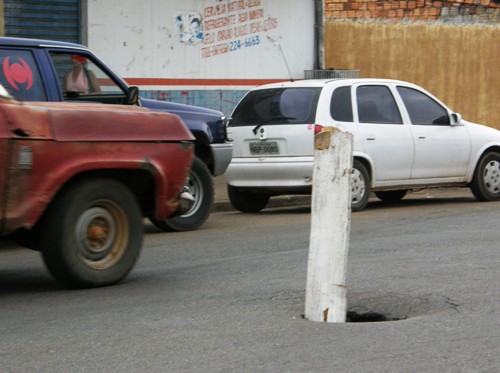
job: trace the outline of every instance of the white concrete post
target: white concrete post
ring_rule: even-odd
[[[311,227],[308,262],[305,307],[305,319],[322,322],[345,322],[347,309],[346,284],[346,275],[351,212],[350,206],[351,192],[350,182],[353,159],[353,138],[351,133],[345,132],[333,127],[325,127],[323,131],[315,137],[315,145],[311,215]]]

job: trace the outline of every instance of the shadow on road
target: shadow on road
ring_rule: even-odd
[[[0,296],[11,294],[20,294],[25,293],[30,294],[34,292],[55,291],[63,290],[64,289],[49,276],[48,272],[44,271],[44,269],[36,268],[29,268],[17,269],[11,268],[13,269],[0,269]]]

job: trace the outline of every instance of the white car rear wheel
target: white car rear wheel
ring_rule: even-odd
[[[495,152],[490,152],[483,157],[476,168],[473,180],[471,186],[471,190],[477,199],[481,201],[491,201],[500,199],[500,154]]]
[[[266,207],[270,197],[268,194],[262,193],[257,193],[244,190],[240,190],[239,188],[229,185],[228,186],[228,193],[229,199],[232,205],[238,210],[242,212],[257,212],[261,210]]]
[[[385,202],[397,202],[401,200],[407,194],[407,190],[401,189],[403,190],[397,190],[383,191],[375,192],[375,195],[381,200]]]
[[[369,174],[365,166],[359,160],[354,160],[353,167],[353,171],[351,177],[351,208],[354,212],[363,210],[366,206],[368,201],[370,190],[370,179]]]

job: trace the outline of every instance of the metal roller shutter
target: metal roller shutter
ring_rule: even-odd
[[[78,43],[81,42],[80,33],[80,0],[4,0],[5,34],[7,36],[46,39],[74,42]]]

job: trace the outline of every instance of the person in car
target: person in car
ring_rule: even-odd
[[[64,87],[63,89],[64,93],[78,93],[82,94],[97,93],[101,92],[100,86],[94,73],[86,68],[87,59],[78,55],[72,55],[71,57],[73,69],[64,75]]]

